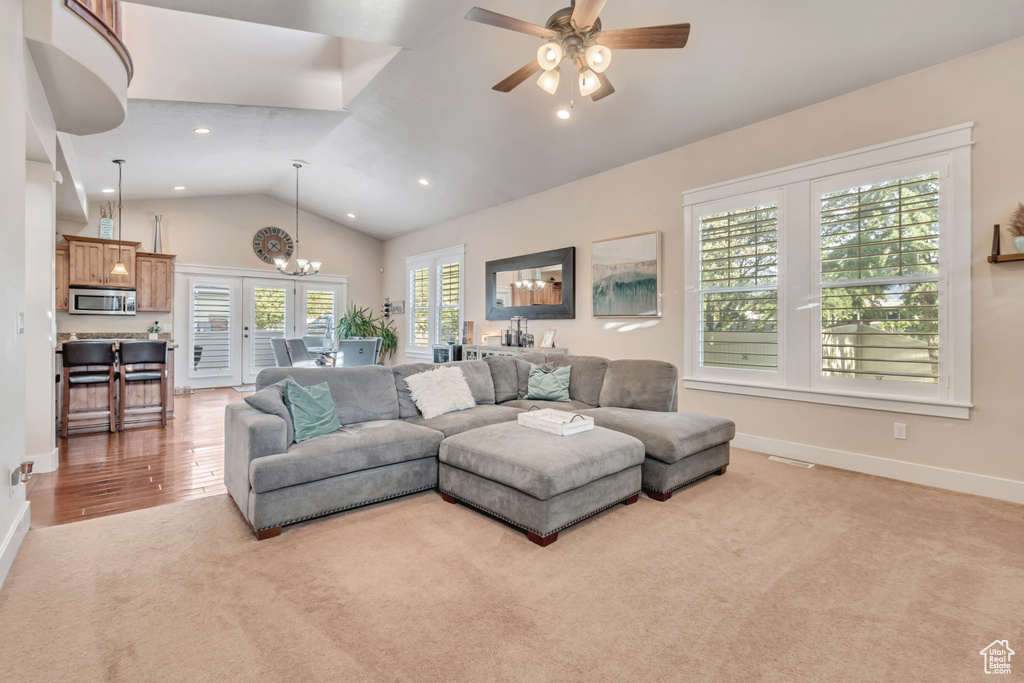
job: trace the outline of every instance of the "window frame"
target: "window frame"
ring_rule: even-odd
[[[697,295],[696,305],[691,308],[697,330],[698,338],[696,342],[693,376],[697,378],[742,381],[754,372],[761,377],[760,385],[781,385],[785,377],[785,355],[780,351],[785,347],[786,337],[785,312],[781,305],[782,293],[786,285],[784,239],[782,228],[786,216],[785,193],[782,188],[774,188],[766,191],[751,193],[703,204],[694,216],[695,222],[696,282]],[[756,205],[773,203],[777,206],[776,256],[778,265],[775,286],[777,306],[777,365],[774,371],[716,367],[701,365],[701,358],[703,353],[702,338],[702,294],[711,291],[737,291],[737,288],[704,288],[702,284],[701,249],[701,220],[703,216],[746,208]]]
[[[405,355],[416,358],[433,359],[433,347],[441,343],[439,337],[441,326],[441,269],[445,265],[459,264],[458,324],[460,328],[464,319],[465,295],[465,244],[407,257],[406,262],[406,292],[409,297],[405,323],[406,335]],[[414,344],[415,311],[412,272],[426,268],[428,272],[428,344],[424,346]]]
[[[968,419],[971,405],[971,170],[972,122],[710,186],[684,192],[684,218],[686,303],[691,313],[684,320],[684,388],[964,419]],[[927,167],[940,173],[939,296],[941,311],[938,384],[880,382],[862,379],[826,377],[821,374],[821,238],[819,191],[870,183],[870,178],[893,179],[913,175],[902,170]],[[779,238],[779,371],[776,379],[764,371],[740,370],[722,374],[700,366],[700,218],[712,208],[732,205],[738,209],[746,197],[763,195],[772,191],[782,191],[786,218],[780,201]]]

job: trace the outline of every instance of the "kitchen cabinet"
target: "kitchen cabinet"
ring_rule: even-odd
[[[120,242],[115,241],[64,235],[68,242],[69,253],[68,258],[68,284],[72,287],[104,287],[132,289],[136,287],[135,253],[141,242]],[[128,271],[128,275],[113,275],[109,273],[120,258]]]
[[[135,261],[136,269],[136,311],[141,312],[168,312],[172,310],[173,294],[173,263],[174,255],[143,252],[137,252]]]
[[[55,257],[55,309],[59,311],[67,311],[69,307],[69,249],[68,245],[57,245]]]

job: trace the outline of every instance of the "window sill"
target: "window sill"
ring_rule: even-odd
[[[792,389],[714,380],[704,380],[684,377],[683,387],[689,389],[711,391],[824,404],[910,414],[926,415],[954,419],[969,419],[971,404],[946,402],[879,395],[835,393]]]

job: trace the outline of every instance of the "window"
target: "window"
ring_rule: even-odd
[[[776,372],[778,368],[778,313],[777,296],[778,274],[778,202],[769,202],[700,216],[700,227],[701,365],[705,367],[732,368]]]
[[[408,355],[432,358],[432,346],[443,343],[450,338],[460,339],[464,297],[463,286],[464,246],[460,246],[407,258],[406,262],[408,295],[408,340],[406,350]]]
[[[970,125],[966,125],[685,193],[687,261],[686,387],[916,413],[966,418],[970,404]]]

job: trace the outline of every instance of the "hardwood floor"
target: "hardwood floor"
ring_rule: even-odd
[[[27,495],[31,505],[31,527],[38,528],[157,506],[178,501],[226,493],[223,482],[223,431],[224,407],[249,395],[224,388],[175,397],[175,418],[168,421],[167,427],[140,427],[113,434],[105,432],[58,437],[59,467],[55,472],[35,475],[29,483]]]

